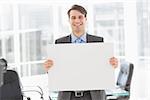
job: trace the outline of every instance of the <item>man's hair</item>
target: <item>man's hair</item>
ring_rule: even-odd
[[[70,11],[72,10],[76,10],[83,14],[84,14],[85,18],[87,14],[87,12],[85,8],[79,5],[74,5],[68,10],[67,15],[68,13],[68,17],[70,17]]]

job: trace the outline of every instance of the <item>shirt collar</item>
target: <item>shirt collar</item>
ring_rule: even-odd
[[[80,38],[81,39],[85,42],[86,42],[86,33],[85,33],[79,37],[75,36],[72,32],[71,37],[71,41],[73,44],[76,40],[76,39]]]

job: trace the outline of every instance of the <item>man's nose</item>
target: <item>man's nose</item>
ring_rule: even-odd
[[[75,20],[76,23],[80,22],[80,20],[81,19],[77,18]]]

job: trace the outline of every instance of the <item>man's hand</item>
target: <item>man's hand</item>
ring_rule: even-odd
[[[114,57],[113,57],[111,58],[110,58],[109,62],[112,66],[113,68],[117,68],[118,66],[118,59]]]
[[[47,72],[48,72],[48,71],[53,65],[53,60],[49,59],[47,59],[44,63],[44,67]]]

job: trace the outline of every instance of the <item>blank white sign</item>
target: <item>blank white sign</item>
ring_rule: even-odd
[[[54,64],[52,68],[51,67],[48,73],[49,85],[49,90],[52,91],[62,91],[89,90],[96,90],[107,89],[111,89],[115,87],[115,79],[114,70],[110,64],[109,65],[109,60],[112,56],[113,58],[113,44],[109,43],[84,43],[80,44],[50,44],[48,48],[49,58],[51,58],[53,60]]]

